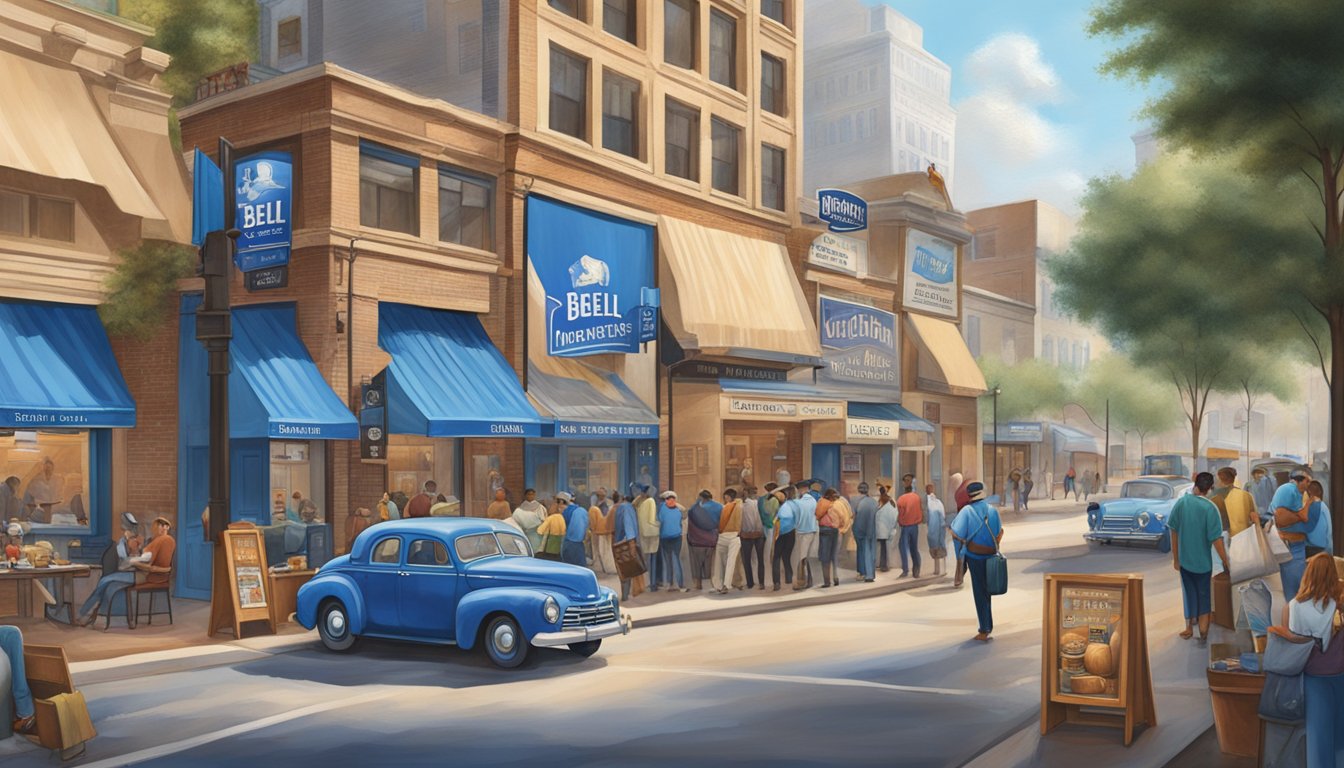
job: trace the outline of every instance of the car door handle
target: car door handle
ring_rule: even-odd
[[[399,571],[398,574],[400,576],[410,576],[409,572],[401,571]]]

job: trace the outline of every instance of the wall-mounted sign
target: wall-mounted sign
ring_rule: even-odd
[[[915,229],[909,229],[906,234],[904,306],[909,309],[915,309],[954,318],[959,317],[958,288],[956,275],[957,263],[957,247],[955,243]]]
[[[371,461],[386,461],[387,454],[386,368],[374,376],[369,384],[362,384],[359,415],[361,459]]]
[[[534,196],[527,199],[527,242],[529,267],[539,278],[545,297],[546,352],[552,356],[573,357],[609,353],[637,353],[641,342],[656,339],[658,296],[653,284],[653,227]]]
[[[556,424],[556,438],[591,439],[656,439],[659,435],[659,426],[655,424],[632,424],[559,421]]]
[[[244,272],[287,264],[289,260],[292,226],[292,160],[289,152],[261,152],[235,162],[235,225],[241,233],[237,241],[236,261],[238,268]]]
[[[782,382],[787,380],[787,371],[782,369],[766,368],[697,360],[678,363],[671,373],[675,378],[694,379],[718,379],[722,378],[752,381],[767,381]]]
[[[245,286],[248,291],[255,291],[271,289],[277,289],[287,287],[288,281],[288,265],[280,265],[280,266],[264,268],[245,272]]]
[[[827,223],[831,232],[852,232],[867,229],[867,203],[862,198],[840,189],[824,188],[817,191],[818,201],[818,217]]]
[[[840,419],[845,417],[845,407],[843,403],[835,402],[806,402],[762,399],[728,396],[726,410],[729,415],[786,419],[791,420]]]
[[[814,265],[851,274],[857,274],[866,266],[868,258],[867,250],[868,246],[865,241],[841,235],[825,232],[816,237],[809,248],[808,262]]]
[[[846,418],[846,435],[848,443],[884,443],[896,441],[900,436],[899,424],[893,421],[889,421],[851,418]]]
[[[897,332],[896,316],[892,313],[868,306],[824,296],[819,296],[819,327],[824,366],[818,373],[819,380],[848,385],[859,385],[893,394],[899,386]]]

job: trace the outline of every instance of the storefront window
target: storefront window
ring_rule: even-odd
[[[731,424],[725,426],[724,451],[725,487],[741,488],[749,484],[760,488],[770,481],[782,484],[803,480],[801,469],[801,424],[793,424],[780,428],[739,427]]]
[[[282,515],[291,522],[323,523],[329,520],[325,502],[325,443],[321,441],[271,441],[271,482],[272,516],[274,522]]]
[[[587,447],[568,447],[567,452],[567,485],[576,497],[582,499],[596,492],[600,487],[610,492],[620,487],[621,461],[621,449],[614,447],[591,448]]]
[[[502,468],[502,457],[496,453],[472,453],[466,466],[467,475],[465,486],[468,490],[465,515],[480,517],[484,517],[489,503],[493,500],[496,490],[504,487]]]
[[[456,467],[458,445],[456,440],[449,438],[431,438],[392,434],[389,438],[387,472],[387,490],[391,493],[402,492],[409,498],[419,493],[426,481],[434,481],[440,494],[450,501],[460,498]]]
[[[874,495],[879,484],[889,487],[894,486],[893,469],[893,447],[889,445],[847,445],[842,448],[841,459],[841,473],[840,484],[836,487],[842,495],[849,496],[856,494],[860,483],[867,483]]]
[[[0,487],[0,511],[5,521],[16,519],[29,521],[35,530],[45,527],[89,527],[91,495],[89,485],[89,433],[85,431],[41,431],[7,430],[0,433],[0,465],[4,480]]]

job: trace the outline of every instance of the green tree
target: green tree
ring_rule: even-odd
[[[1113,353],[1098,358],[1087,367],[1074,393],[1074,400],[1087,409],[1090,414],[1101,414],[1108,411],[1112,430],[1137,433],[1139,437],[1139,456],[1144,455],[1143,442],[1147,435],[1165,431],[1181,422],[1182,412],[1171,390],[1171,384],[1155,376],[1150,369],[1135,366],[1126,356]]]
[[[1266,3],[1259,0],[1162,0],[1108,0],[1094,12],[1089,31],[1121,40],[1103,70],[1165,85],[1145,110],[1166,142],[1213,156],[1232,151],[1242,154],[1244,168],[1275,184],[1291,180],[1310,193],[1308,201],[1285,218],[1317,236],[1314,248],[1283,253],[1284,263],[1298,276],[1297,293],[1329,331],[1319,337],[1322,368],[1328,363],[1331,407],[1331,486],[1334,496],[1336,546],[1344,550],[1344,205],[1344,98],[1338,74],[1344,70],[1344,48],[1335,30],[1344,15],[1344,0],[1296,0],[1290,3]],[[1320,323],[1303,324],[1304,330],[1320,328]]]
[[[156,32],[145,44],[172,56],[172,62],[164,74],[164,86],[173,96],[176,107],[194,101],[197,83],[205,75],[235,64],[256,60],[259,5],[255,0],[119,0],[119,12],[121,16],[152,28]]]
[[[116,269],[106,280],[107,297],[99,308],[100,315],[110,335],[142,340],[147,339],[162,326],[163,320],[172,311],[177,281],[193,274],[197,256],[193,247],[160,241],[146,241],[135,247],[120,251]]]
[[[1034,358],[1008,365],[996,358],[980,358],[979,363],[989,389],[999,388],[997,419],[1000,424],[1013,420],[1026,419],[1046,413],[1058,413],[1069,399],[1070,383],[1066,373],[1050,363]],[[991,424],[993,417],[993,395],[981,396],[979,411],[983,424]]]

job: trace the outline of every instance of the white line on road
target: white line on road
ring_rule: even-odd
[[[984,692],[974,690],[939,688],[899,685],[841,678],[827,678],[807,676],[781,675],[725,671],[620,666],[612,668],[622,672],[627,671],[733,679],[796,684],[845,687],[859,687],[904,692],[954,696],[963,696]]]
[[[312,715],[394,696],[399,691],[394,690],[367,693],[359,696],[323,702],[299,709],[244,723],[218,731],[142,750],[117,757],[108,758],[84,765],[82,768],[117,768],[164,757],[237,735],[244,734]]]

